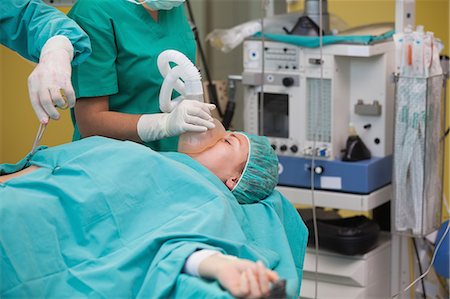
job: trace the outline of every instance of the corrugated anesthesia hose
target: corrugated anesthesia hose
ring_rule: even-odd
[[[169,113],[173,110],[182,97],[203,101],[203,90],[200,72],[192,62],[183,54],[174,50],[166,50],[158,56],[157,64],[160,72],[164,79],[161,89],[159,98],[161,111]],[[182,95],[172,101],[172,93],[174,89]],[[170,64],[171,62],[176,64],[175,68],[171,68]]]

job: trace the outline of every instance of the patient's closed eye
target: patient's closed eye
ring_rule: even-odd
[[[231,144],[231,143],[229,139],[227,138],[223,138],[223,141],[229,144],[230,146]]]

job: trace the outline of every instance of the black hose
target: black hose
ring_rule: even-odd
[[[226,106],[226,107],[222,123],[225,129],[228,130],[230,127],[232,119],[234,115],[235,106],[235,102],[228,102]]]
[[[419,269],[420,275],[421,276],[423,275],[423,271],[419,256],[417,247],[416,242],[417,241],[413,238],[412,238],[415,254],[417,261]],[[421,279],[421,283],[423,292],[423,298],[425,299],[427,298],[425,288],[424,279]]]
[[[208,66],[206,61],[205,54],[202,48],[197,27],[195,21],[191,5],[189,0],[186,0],[186,3],[189,15],[190,20],[192,25],[192,29],[197,45],[200,56],[204,69],[206,78],[208,82],[208,92],[209,98],[211,103],[216,105],[216,108],[220,117],[222,118],[225,117],[219,104],[216,87],[211,78]]]

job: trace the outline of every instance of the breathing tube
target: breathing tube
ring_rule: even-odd
[[[203,102],[203,90],[200,73],[193,63],[183,54],[174,50],[166,50],[158,56],[157,64],[161,75],[165,78],[162,84],[159,97],[161,112],[170,113],[183,98],[191,100],[198,100]],[[174,89],[181,95],[172,100],[172,93]],[[176,64],[175,68],[171,68],[170,64],[171,62]]]

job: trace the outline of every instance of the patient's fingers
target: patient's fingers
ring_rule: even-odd
[[[256,266],[255,263],[249,260],[243,259],[237,259],[236,261],[235,259],[235,264],[239,271],[244,271],[249,268],[254,269],[256,270]]]
[[[241,283],[239,292],[237,295],[237,297],[245,297],[249,295],[250,290],[248,278],[245,270],[241,274]]]
[[[258,275],[260,287],[261,292],[264,296],[268,294],[270,289],[269,283],[268,274],[265,267],[264,266],[261,261],[258,261],[257,263],[258,271]]]
[[[262,295],[259,283],[254,271],[250,270],[252,269],[247,269],[246,271],[248,278],[250,290],[250,298],[258,298],[262,296]]]
[[[279,278],[278,274],[274,271],[266,269],[267,274],[270,282],[275,282],[279,280]]]
[[[271,270],[267,269],[261,261],[256,262],[256,263],[249,260],[241,259],[235,259],[233,262],[233,267],[240,273],[240,277],[232,284],[227,284],[227,288],[234,297],[247,298],[260,298],[266,296],[270,293],[270,285],[280,279],[277,273]]]

